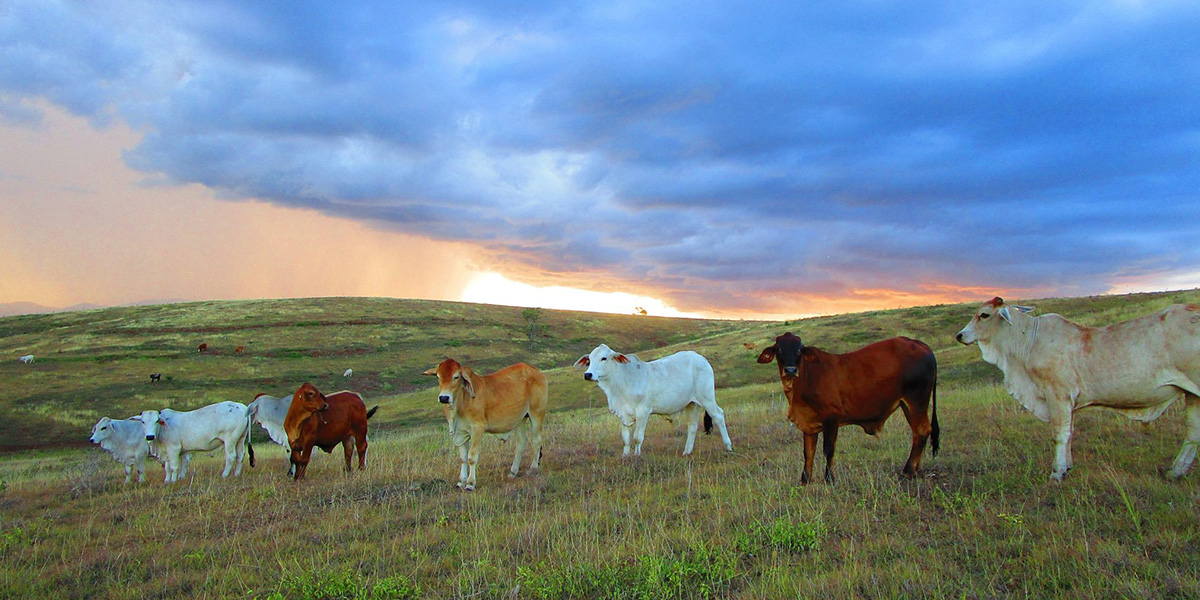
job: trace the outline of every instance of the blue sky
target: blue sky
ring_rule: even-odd
[[[804,313],[840,298],[892,304],[990,297],[989,291],[1069,296],[1200,280],[1196,230],[1200,197],[1200,5],[1190,2],[821,2],[739,3],[556,2],[68,2],[11,0],[0,7],[0,119],[12,127],[38,128],[46,104],[88,120],[97,130],[122,125],[142,135],[121,157],[152,186],[200,184],[227,201],[259,200],[372,223],[373,227],[443,242],[467,243],[527,279],[655,290],[681,309]]]

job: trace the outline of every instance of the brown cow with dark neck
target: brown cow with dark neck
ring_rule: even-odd
[[[291,462],[296,466],[294,480],[302,480],[314,445],[329,453],[340,443],[344,448],[346,472],[350,472],[353,453],[357,449],[359,457],[359,470],[365,468],[365,455],[367,448],[367,420],[377,411],[378,405],[367,412],[363,399],[357,393],[346,391],[337,392],[326,396],[309,383],[305,383],[294,393],[290,407],[284,421],[284,427],[291,450]]]
[[[912,449],[903,470],[905,475],[914,475],[918,470],[927,440],[932,436],[932,452],[935,457],[939,447],[939,427],[936,414],[936,392],[937,366],[933,351],[923,342],[902,337],[885,340],[846,354],[832,354],[813,347],[805,347],[798,336],[788,332],[776,338],[775,344],[763,350],[756,361],[765,364],[776,360],[785,394],[789,401],[788,418],[804,435],[804,467],[801,483],[810,482],[818,433],[823,433],[826,461],[825,480],[833,484],[832,465],[838,429],[846,425],[859,425],[868,435],[875,435],[897,408],[902,409],[912,430]],[[932,425],[927,414],[932,406]]]

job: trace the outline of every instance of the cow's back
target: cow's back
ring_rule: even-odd
[[[480,419],[484,421],[486,430],[493,433],[511,431],[528,413],[540,418],[545,413],[547,407],[548,387],[544,374],[534,367],[525,363],[517,363],[485,376],[486,390],[483,396],[477,396],[476,400],[482,400],[483,404],[459,413],[469,420]]]
[[[897,337],[877,342],[845,354],[829,354],[814,348],[807,348],[802,358],[804,374],[792,388],[804,398],[803,403],[831,407],[837,412],[851,418],[876,415],[879,411],[879,406],[898,402],[907,390],[920,389],[936,380],[936,360],[931,349],[924,342],[904,337]]]
[[[642,379],[640,388],[644,390],[643,395],[654,402],[656,409],[661,408],[669,412],[681,410],[698,395],[712,396],[715,385],[715,374],[709,362],[701,355],[692,351],[683,351],[646,363],[640,363],[643,367],[641,374],[634,364],[628,371],[633,371],[632,376]]]
[[[342,441],[349,435],[365,435],[367,424],[365,401],[356,392],[342,391],[324,396],[329,407],[319,415],[310,413],[301,426],[301,440],[312,439],[314,444],[328,450]]]
[[[247,405],[232,401],[224,401],[190,411],[175,411],[168,409],[161,411],[167,424],[167,434],[166,443],[178,443],[190,450],[213,450],[221,444],[220,440],[234,440],[244,435],[247,425]]]

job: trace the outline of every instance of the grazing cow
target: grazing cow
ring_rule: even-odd
[[[542,447],[541,433],[548,402],[547,383],[544,375],[536,368],[524,363],[515,364],[488,375],[481,375],[452,359],[446,359],[435,368],[427,370],[422,374],[438,376],[440,389],[438,399],[444,407],[452,442],[458,448],[460,460],[460,475],[457,486],[466,491],[474,490],[481,442],[484,433],[493,433],[505,441],[515,431],[517,435],[515,454],[508,478],[516,478],[528,437],[532,438],[533,456],[529,471],[539,470]],[[528,420],[528,432],[521,426]]]
[[[208,349],[208,347],[207,343],[200,343],[198,347],[198,352],[203,353]]]
[[[1174,305],[1150,315],[1110,326],[1096,328],[1079,326],[1056,314],[1029,316],[1033,308],[1007,304],[998,296],[985,303],[955,338],[964,344],[978,343],[983,359],[1003,370],[1006,390],[1037,418],[1050,423],[1056,449],[1050,478],[1060,482],[1072,467],[1071,446],[1073,412],[1092,406],[1110,407],[1133,419],[1148,423],[1157,418],[1175,401],[1186,398],[1189,432],[1167,475],[1173,479],[1184,476],[1195,460],[1200,442],[1200,305]]]
[[[258,394],[248,407],[253,422],[259,423],[273,442],[284,448],[286,454],[290,455],[290,448],[287,435],[284,427],[284,422],[294,396],[273,397],[266,394]],[[295,464],[288,460],[288,476],[293,476],[295,472]]]
[[[340,442],[344,451],[346,472],[351,472],[351,461],[355,448],[358,452],[360,470],[365,468],[365,456],[368,445],[367,434],[368,420],[377,411],[378,405],[367,412],[362,396],[354,392],[342,391],[325,396],[309,383],[304,383],[294,394],[284,421],[284,427],[291,450],[291,462],[296,466],[294,480],[302,480],[311,457],[312,447],[317,446],[329,454]]]
[[[742,344],[745,349],[750,350],[754,349],[755,348],[755,344],[753,343],[745,342]]]
[[[237,346],[235,349],[235,353],[239,353],[237,354],[243,353],[245,349],[244,346]]]
[[[140,421],[132,419],[113,420],[108,417],[102,417],[93,428],[90,442],[97,444],[125,467],[125,483],[131,483],[132,468],[136,466],[139,484],[144,481],[145,467],[145,460],[149,452],[149,445],[145,437],[144,429]]]
[[[148,410],[133,419],[141,422],[152,453],[165,463],[164,483],[173,483],[186,476],[186,456],[192,452],[210,451],[224,446],[225,462],[222,477],[228,477],[232,470],[235,477],[240,475],[244,458],[248,452],[251,468],[255,465],[253,448],[250,442],[250,415],[246,405],[229,400],[190,411],[178,411],[167,409],[160,411]]]
[[[344,377],[348,378],[352,376],[353,372],[352,368],[349,368],[344,371],[343,376]]]
[[[574,365],[585,369],[584,380],[597,382],[606,395],[610,411],[618,417],[622,426],[623,456],[630,456],[632,443],[633,455],[640,456],[648,419],[651,414],[671,416],[686,411],[688,433],[683,455],[691,455],[700,419],[704,414],[706,435],[710,431],[715,420],[727,451],[732,451],[723,412],[715,400],[715,377],[712,367],[704,357],[694,352],[684,351],[649,362],[643,362],[637,356],[618,353],[602,343],[588,355],[580,358]]]
[[[940,431],[936,409],[937,364],[933,351],[923,342],[903,337],[891,338],[845,354],[834,354],[803,345],[799,337],[789,332],[775,338],[775,343],[761,352],[756,362],[765,364],[776,361],[784,392],[789,401],[788,418],[804,434],[804,465],[801,484],[811,482],[813,462],[818,434],[824,434],[823,450],[826,458],[825,481],[833,484],[833,459],[839,427],[858,424],[868,435],[876,435],[897,408],[901,408],[912,430],[912,447],[902,472],[910,476],[918,472],[927,441],[932,441],[933,456],[938,453]],[[928,417],[932,409],[932,425]]]
[[[34,355],[30,354],[19,357],[19,361],[25,364],[29,364],[34,362]]]
[[[153,373],[149,375],[150,380],[152,383],[161,381],[161,373]]]

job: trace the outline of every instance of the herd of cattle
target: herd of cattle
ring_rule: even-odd
[[[984,360],[1002,369],[1007,391],[1039,419],[1051,423],[1055,451],[1051,478],[1060,481],[1071,467],[1072,413],[1090,406],[1110,407],[1144,423],[1159,417],[1175,400],[1185,399],[1189,432],[1167,476],[1180,478],[1190,469],[1200,447],[1200,305],[1175,305],[1150,315],[1107,327],[1081,327],[1056,314],[1030,316],[1031,309],[994,298],[983,305],[955,338],[964,345],[978,344]],[[818,435],[824,435],[825,481],[833,483],[833,457],[839,427],[855,424],[873,436],[899,407],[912,429],[912,448],[901,472],[916,475],[928,442],[937,456],[940,432],[936,407],[937,364],[933,351],[923,342],[903,337],[892,338],[841,355],[806,346],[791,332],[779,336],[757,358],[758,363],[776,363],[788,406],[788,419],[804,434],[802,483],[810,482]],[[127,484],[134,466],[143,482],[146,456],[153,455],[163,463],[166,483],[185,477],[190,453],[225,449],[224,476],[240,474],[246,453],[254,467],[251,424],[258,421],[272,440],[290,450],[290,475],[302,479],[314,445],[328,452],[341,443],[348,472],[356,451],[360,470],[365,466],[368,421],[379,407],[368,410],[360,395],[348,391],[325,395],[306,382],[290,397],[257,396],[252,403],[223,402],[191,411],[149,410],[125,420],[100,419],[90,438],[125,465]],[[606,394],[609,410],[620,420],[625,456],[640,454],[649,415],[683,415],[688,429],[683,455],[691,454],[702,415],[707,434],[716,423],[726,451],[733,451],[723,411],[716,401],[713,368],[703,356],[686,350],[648,363],[602,344],[574,364]],[[526,445],[532,445],[531,471],[539,469],[548,396],[545,375],[523,362],[484,376],[450,358],[423,374],[436,376],[450,438],[460,457],[459,488],[474,490],[482,434],[518,437],[509,477],[517,477]]]

